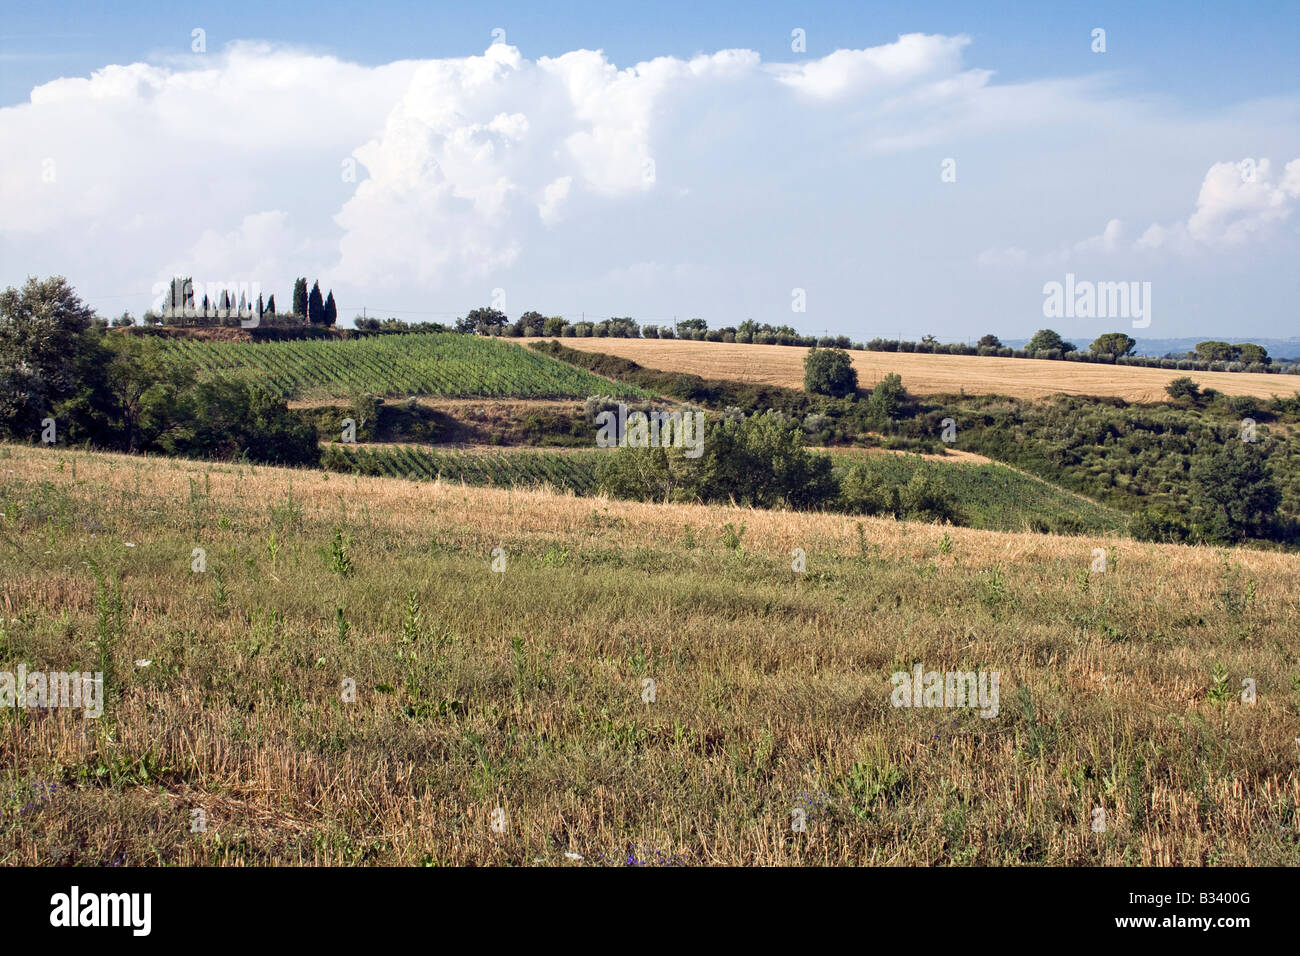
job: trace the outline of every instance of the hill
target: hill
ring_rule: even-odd
[[[1155,402],[1168,400],[1164,387],[1175,378],[1189,376],[1201,385],[1231,395],[1246,395],[1264,398],[1300,392],[1300,377],[1259,373],[1189,372],[1044,360],[886,352],[850,351],[861,385],[869,388],[890,372],[900,373],[906,388],[916,394],[996,394],[1025,398],[1038,398],[1060,393],[1121,398],[1131,402]],[[686,372],[708,377],[802,389],[804,348],[791,346],[716,343],[685,340],[571,337],[562,340],[565,347],[626,357],[646,366]]]
[[[387,396],[432,395],[449,397],[580,398],[597,393],[637,396],[643,393],[631,386],[614,387],[608,380],[498,339],[449,333],[417,333],[346,339],[313,339],[265,342],[201,340],[186,336],[165,339],[168,351],[176,362],[194,366],[201,375],[242,379],[283,398],[328,400],[365,392]]]
[[[83,864],[823,864],[1296,865],[1300,778],[1294,637],[1300,622],[1300,567],[1291,555],[981,531],[821,514],[611,502],[526,491],[0,445],[0,656],[8,670],[103,670],[107,691],[101,719],[61,710],[0,708],[4,862]],[[998,675],[998,696],[984,710],[895,706],[893,675],[914,667]],[[792,571],[793,549],[806,552],[806,571]],[[1245,680],[1258,688],[1254,704],[1239,698]]]

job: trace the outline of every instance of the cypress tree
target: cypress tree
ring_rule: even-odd
[[[319,288],[319,282],[314,281],[308,299],[307,314],[309,325],[321,325],[325,324],[323,300]]]
[[[267,302],[266,312],[271,315],[275,315],[276,311],[274,293],[269,298]]]
[[[324,305],[324,325],[332,327],[336,324],[337,316],[337,307],[331,290],[330,289]]]
[[[297,279],[295,283],[293,297],[293,314],[299,316],[306,317],[308,313],[308,294],[305,276]]]

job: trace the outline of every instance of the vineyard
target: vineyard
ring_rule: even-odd
[[[1125,534],[1126,519],[1121,511],[1056,487],[1044,481],[999,464],[926,463],[920,456],[887,454],[866,455],[853,451],[836,451],[830,453],[838,471],[862,463],[883,487],[904,486],[918,469],[927,467],[962,512],[962,525],[979,529],[1054,533]]]
[[[553,488],[583,495],[595,492],[597,465],[607,452],[599,449],[560,453],[533,452],[485,453],[478,452],[430,451],[406,445],[366,446],[331,444],[323,450],[322,467],[329,470],[354,474],[463,482],[468,485],[506,487],[549,485]]]
[[[1124,534],[1124,514],[1001,465],[935,464],[910,455],[865,455],[856,451],[838,451],[829,453],[838,470],[864,462],[886,486],[904,486],[919,467],[928,467],[962,511],[961,525],[982,529],[1008,531],[1049,531],[1055,533]],[[370,476],[461,482],[475,486],[516,487],[547,486],[585,496],[597,493],[597,469],[608,451],[591,449],[561,452],[523,451],[499,452],[432,451],[408,445],[346,445],[334,443],[325,447],[321,467],[333,471]]]
[[[338,398],[362,392],[385,396],[432,395],[449,397],[582,398],[596,393],[625,397],[647,397],[642,390],[608,380],[509,343],[476,336],[428,333],[341,340],[303,340],[257,343],[202,340],[184,337],[167,340],[167,350],[174,361],[195,369],[200,376],[240,379],[282,398]]]

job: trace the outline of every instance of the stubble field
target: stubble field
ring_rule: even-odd
[[[1058,393],[1122,398],[1130,402],[1156,402],[1169,400],[1164,387],[1177,377],[1189,376],[1204,388],[1213,388],[1225,394],[1261,397],[1288,396],[1300,389],[1300,377],[1278,374],[1179,371],[1059,361],[896,352],[850,351],[862,388],[871,388],[887,374],[897,371],[910,393],[921,394],[998,394],[1021,398],[1039,398]],[[719,343],[682,340],[573,337],[560,340],[566,346],[584,351],[608,353],[635,361],[646,367],[691,373],[707,378],[726,379],[803,389],[805,347]]]
[[[110,864],[1101,864],[1298,864],[1300,563],[1291,555],[968,530],[835,515],[614,502],[527,491],[5,446],[0,451],[0,669],[106,670],[107,708],[97,721],[68,710],[0,710],[0,862]],[[922,668],[1000,673],[999,713],[891,706],[891,673]],[[807,551],[806,572],[792,571],[793,549]],[[1241,701],[1244,679],[1257,686],[1256,703]],[[1100,547],[1107,570],[1092,571]]]

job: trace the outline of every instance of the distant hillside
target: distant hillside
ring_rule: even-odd
[[[1060,361],[914,353],[855,351],[850,354],[862,387],[870,388],[891,372],[900,373],[907,391],[914,394],[995,394],[1026,398],[1040,398],[1059,393],[1122,398],[1130,402],[1161,402],[1169,399],[1164,387],[1175,378],[1188,375],[1203,387],[1211,387],[1227,395],[1250,395],[1260,398],[1291,394],[1300,389],[1300,378],[1288,375],[1241,372],[1193,372]],[[562,340],[567,347],[583,351],[605,353],[631,359],[647,367],[691,373],[708,378],[779,386],[800,390],[803,386],[803,362],[807,349],[795,346],[734,344],[680,340],[570,337]]]
[[[1158,357],[1171,352],[1185,352],[1193,350],[1197,343],[1209,340],[1227,341],[1232,343],[1251,342],[1264,347],[1274,359],[1289,358],[1300,359],[1300,338],[1279,339],[1227,334],[1160,339],[1136,337],[1135,354]],[[1002,339],[1003,345],[1013,348],[1024,348],[1030,339]],[[1092,340],[1068,336],[1064,337],[1080,348],[1086,348]]]

